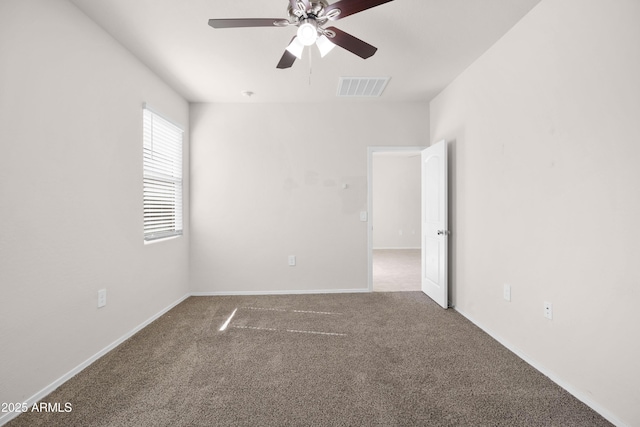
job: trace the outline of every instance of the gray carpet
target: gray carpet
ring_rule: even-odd
[[[443,310],[419,292],[361,294],[233,297],[191,297],[53,392],[44,402],[73,403],[72,413],[25,413],[9,423],[9,427],[31,426],[439,426],[609,426],[608,422],[485,334],[453,310]],[[235,308],[239,308],[225,331],[218,330]]]

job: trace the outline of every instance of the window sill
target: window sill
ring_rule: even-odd
[[[177,239],[183,236],[181,235],[173,235],[175,236],[170,236],[156,239],[150,240],[144,240],[144,245],[149,245],[167,241]]]

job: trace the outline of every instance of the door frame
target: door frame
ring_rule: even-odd
[[[429,146],[369,146],[367,149],[367,229],[368,277],[368,291],[373,293],[373,214],[373,157],[375,153],[408,152],[414,152],[419,153]]]

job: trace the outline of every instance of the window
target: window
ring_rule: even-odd
[[[145,105],[143,109],[143,192],[144,241],[149,241],[173,236],[182,235],[183,226],[182,215],[182,140],[183,130],[152,111]]]

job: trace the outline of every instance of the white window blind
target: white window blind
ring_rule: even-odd
[[[144,240],[148,241],[182,234],[183,227],[182,212],[182,140],[183,130],[150,110],[145,106],[143,110],[143,125],[144,129],[143,146],[143,192]]]

